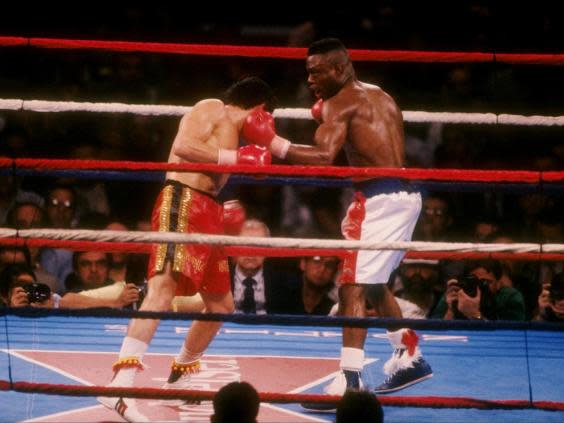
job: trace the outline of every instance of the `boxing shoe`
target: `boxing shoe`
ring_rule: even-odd
[[[189,365],[183,365],[176,363],[173,364],[173,368],[167,381],[161,388],[167,390],[170,389],[178,390],[187,389],[194,389],[192,382],[192,375],[199,372],[200,368],[199,361],[197,364]],[[195,400],[172,399],[168,400],[163,400],[159,401],[160,404],[170,406],[180,406],[188,404],[200,404],[200,400]]]
[[[341,370],[331,383],[324,388],[324,393],[328,395],[342,396],[346,391],[353,390],[362,390],[364,386],[361,377],[361,371]],[[337,407],[337,402],[331,402],[327,403],[300,403],[301,407],[309,411],[326,412],[335,412]]]
[[[139,412],[136,405],[135,400],[131,399],[118,398],[112,397],[97,397],[97,401],[103,405],[108,409],[116,411],[125,421],[132,422],[151,422],[146,416]]]
[[[425,380],[433,376],[432,370],[429,364],[420,356],[407,367],[399,368],[395,369],[384,382],[375,388],[374,388],[373,392],[377,394],[384,394],[400,390]]]

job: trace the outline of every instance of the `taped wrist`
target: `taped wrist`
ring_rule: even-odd
[[[284,159],[286,156],[291,145],[291,142],[286,139],[276,135],[272,141],[270,145],[270,150],[272,155],[280,159]]]
[[[224,149],[220,148],[218,152],[218,164],[221,165],[227,165],[236,164],[237,162],[237,150]]]

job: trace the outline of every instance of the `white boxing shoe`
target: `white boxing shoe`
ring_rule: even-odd
[[[107,408],[116,412],[127,422],[150,422],[150,420],[137,409],[136,403],[134,399],[128,399],[112,397],[97,397],[97,401],[99,402]]]

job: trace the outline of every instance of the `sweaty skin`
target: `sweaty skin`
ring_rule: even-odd
[[[345,52],[335,51],[307,56],[306,66],[310,88],[317,98],[323,98],[322,121],[315,133],[313,146],[308,145],[290,144],[286,159],[293,163],[319,165],[331,165],[340,151],[344,149],[350,166],[359,167],[402,167],[404,163],[404,138],[402,113],[392,97],[377,86],[358,81],[351,62]],[[393,296],[385,284],[366,287],[359,285],[341,285],[339,293],[340,301],[339,310],[342,315],[361,318],[366,316],[365,301],[370,302],[378,316],[385,317],[402,318],[401,311]],[[343,346],[363,349],[367,330],[362,328],[343,328]]]
[[[218,162],[218,148],[236,149],[238,145],[239,131],[241,125],[239,115],[247,112],[230,106],[217,99],[206,99],[197,103],[190,112],[183,116],[168,159],[168,163],[181,163]],[[167,172],[167,179],[175,180],[196,189],[216,196],[228,180],[229,175],[198,172]]]
[[[218,163],[218,148],[237,149],[239,140],[239,132],[245,119],[251,111],[228,105],[217,99],[208,99],[198,102],[181,120],[178,131],[173,143],[168,163]],[[171,264],[167,262],[164,273],[156,275],[149,280],[149,290],[140,310],[157,311],[170,311],[172,302],[176,289],[176,276],[171,269]],[[201,172],[167,172],[167,179],[176,180],[193,188],[216,196],[228,179],[229,174],[208,174]],[[185,343],[194,351],[203,351],[209,344],[222,323],[198,320],[193,322]],[[214,313],[230,313],[234,310],[231,292],[224,294],[201,293],[207,311]],[[159,320],[133,319],[128,329],[128,335],[149,344],[159,323]]]
[[[356,80],[350,63],[331,66],[330,61],[332,55],[339,55],[338,51],[332,53],[313,55],[307,58],[306,66],[309,76],[310,87],[317,97],[323,98],[322,121],[314,136],[314,146],[291,144],[286,158],[291,162],[305,164],[332,164],[340,150],[344,149],[350,165],[357,167],[403,167],[404,149],[403,118],[400,110],[393,99],[379,87]]]

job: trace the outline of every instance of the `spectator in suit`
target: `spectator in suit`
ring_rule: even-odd
[[[279,311],[278,303],[282,300],[277,291],[284,282],[266,261],[265,257],[257,256],[239,256],[234,258],[234,268],[231,274],[232,290],[234,298],[235,312],[242,313],[260,314],[275,313]],[[260,237],[270,237],[270,230],[265,223],[257,219],[246,219],[239,232],[239,236]]]

